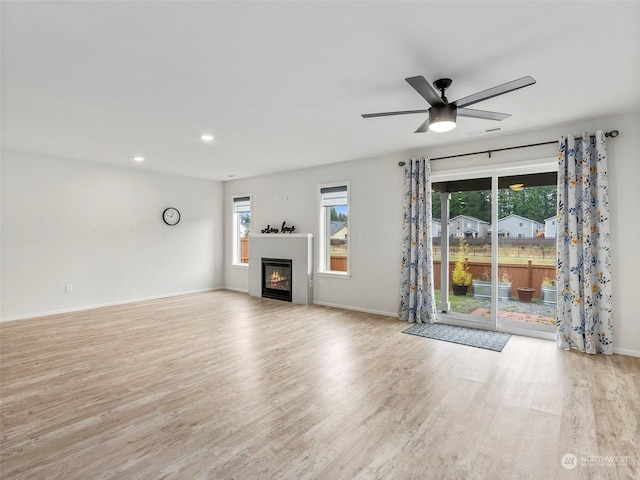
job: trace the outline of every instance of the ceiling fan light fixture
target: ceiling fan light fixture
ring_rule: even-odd
[[[524,184],[522,183],[514,183],[516,184],[509,185],[509,189],[510,189],[513,191],[519,191],[523,189],[524,188]]]
[[[446,104],[448,105],[441,105],[432,106],[429,110],[429,130],[436,132],[446,132],[451,130],[456,127],[457,109],[455,105]]]

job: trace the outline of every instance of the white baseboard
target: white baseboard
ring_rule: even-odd
[[[164,294],[153,296],[123,300],[98,304],[86,305],[82,306],[56,310],[33,313],[0,318],[0,322],[14,321],[45,316],[69,313],[105,307],[121,305],[139,302],[192,294],[221,290],[225,287],[214,287],[210,288]]]
[[[623,349],[614,347],[613,349],[613,353],[616,354],[630,356],[636,357],[640,357],[640,351],[636,350],[627,349]]]
[[[249,294],[248,293],[248,289],[233,287],[225,286],[221,288],[225,290],[240,292]]]
[[[346,305],[336,304],[325,302],[318,301],[314,301],[313,304],[318,305],[329,307],[337,308],[356,311],[386,316],[397,317],[398,316],[397,312],[388,312],[352,306]]]

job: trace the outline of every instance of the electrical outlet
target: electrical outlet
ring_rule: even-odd
[[[71,284],[66,284],[65,287],[65,293],[72,293],[73,291],[73,285]]]

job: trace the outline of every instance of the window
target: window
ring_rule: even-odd
[[[248,196],[233,197],[233,205],[234,211],[233,218],[234,226],[233,230],[234,234],[234,251],[233,264],[249,264],[249,240],[248,236],[251,229],[251,214],[250,210],[251,204],[251,198]]]
[[[349,269],[349,251],[348,232],[349,210],[349,186],[347,182],[338,184],[320,186],[320,234],[319,238],[320,270],[324,272],[347,273]]]

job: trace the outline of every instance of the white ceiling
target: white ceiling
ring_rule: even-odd
[[[2,2],[2,143],[4,148],[221,180],[246,177],[415,149],[476,139],[468,133],[501,125],[503,134],[611,114],[640,111],[640,2],[514,2],[400,1],[336,2],[222,2],[216,1]],[[526,75],[536,78],[538,84],[472,106],[514,115],[501,123],[461,117],[455,130],[446,134],[413,133],[427,116],[417,115],[362,119],[360,113],[428,108],[427,104],[403,79],[421,74],[431,81],[447,76],[455,81],[446,94],[451,101]],[[198,136],[208,131],[215,136],[214,144],[204,144]],[[137,154],[147,158],[139,165],[130,159]]]

